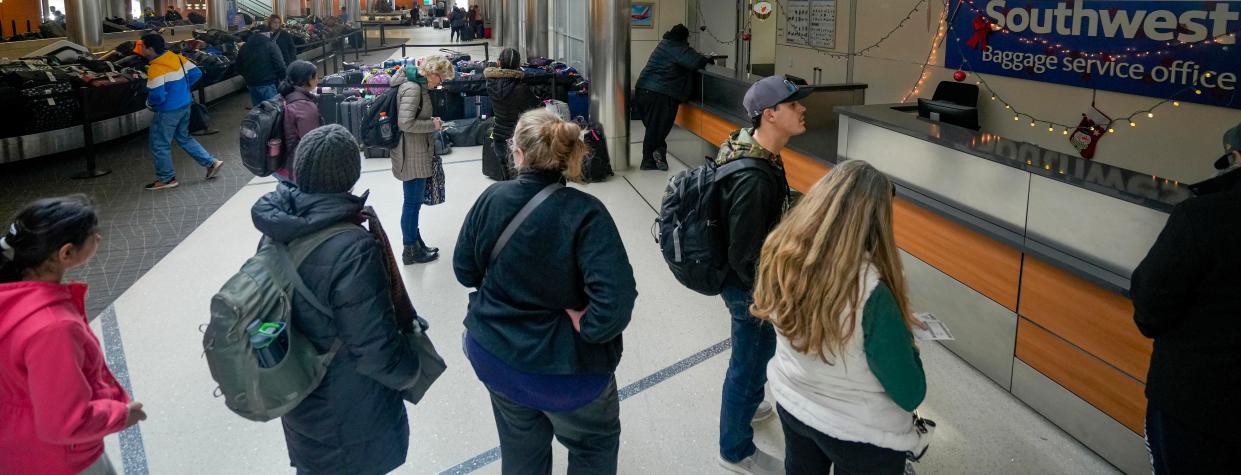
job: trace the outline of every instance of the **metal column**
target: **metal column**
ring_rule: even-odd
[[[286,16],[288,8],[288,0],[272,0],[272,10],[273,14],[277,15],[283,18]],[[260,23],[265,23],[267,19],[259,19]]]
[[[549,13],[547,0],[521,0],[522,6],[522,14],[521,25],[524,27],[521,50],[525,58],[532,58],[538,56],[549,57],[548,40],[548,27]]]
[[[343,5],[346,7],[346,12],[349,18],[350,22],[360,22],[361,11],[360,0],[342,0]]]
[[[325,16],[324,7],[324,0],[310,0],[310,5],[311,15],[321,18]]]
[[[520,27],[521,12],[519,8],[519,0],[499,0],[500,8],[497,17],[497,26],[500,27],[498,37],[502,46],[506,47],[519,48],[521,42]]]
[[[89,48],[97,48],[101,46],[103,37],[102,30],[101,2],[97,0],[67,0],[65,4],[66,28],[70,41]]]
[[[207,0],[207,27],[213,29],[228,30],[228,0]]]
[[[604,130],[613,164],[621,171],[630,167],[629,142],[628,93],[630,89],[630,0],[590,0],[587,17],[589,24],[587,43],[588,52],[586,77],[591,80],[590,97],[590,115],[601,124]]]

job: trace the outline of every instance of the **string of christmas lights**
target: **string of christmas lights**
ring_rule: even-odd
[[[800,47],[808,48],[831,57],[839,59],[855,56],[865,56],[865,53],[877,48],[887,41],[891,36],[906,25],[928,0],[919,0],[902,20],[873,44],[861,49],[856,53],[844,53],[820,48],[809,44],[789,43],[784,44]],[[700,23],[699,30],[706,33],[719,44],[730,45],[736,43],[741,31],[748,31],[744,25],[732,39],[725,42],[713,34],[705,24],[701,8],[702,0],[696,4]],[[788,13],[790,9],[786,5],[785,0],[777,0],[781,14],[785,18],[786,26],[791,19]],[[747,19],[754,15],[748,14]],[[748,26],[748,20],[745,25]]]
[[[938,48],[941,44],[947,33],[946,29],[949,1],[945,0],[944,7],[939,20],[936,34],[926,60],[922,65],[918,80],[907,94],[901,100],[902,103],[907,102],[910,97],[917,94],[927,78],[929,74],[929,66],[934,61],[937,56]]]
[[[1046,124],[1049,133],[1054,133],[1058,128],[1063,135],[1069,135],[1071,130],[1077,130],[1079,125],[1062,123],[1039,118],[1027,113],[1021,112],[1010,102],[1001,97],[990,85],[984,76],[974,71],[964,53],[965,46],[961,44],[961,38],[957,37],[957,53],[961,56],[962,70],[967,70],[975,75],[975,84],[984,86],[992,101],[997,101],[1013,114],[1013,120],[1019,122],[1025,117],[1029,120],[1030,127],[1037,127],[1041,124]],[[1127,115],[1111,118],[1108,124],[1089,127],[1089,131],[1105,131],[1109,133],[1116,133],[1115,125],[1122,123],[1128,123],[1130,127],[1136,127],[1138,123],[1135,119],[1143,115],[1152,120],[1155,116],[1154,112],[1161,107],[1170,104],[1175,108],[1181,105],[1178,98],[1191,92],[1195,95],[1203,94],[1202,89],[1196,86],[1188,86],[1174,93],[1171,97],[1162,100],[1147,108],[1137,110]],[[949,32],[955,31],[954,25],[947,25]],[[916,93],[917,86],[905,99]],[[1211,78],[1212,74],[1208,72],[1203,75],[1207,78]],[[937,45],[933,44],[932,51],[936,50]],[[918,83],[920,85],[925,78],[926,74]]]

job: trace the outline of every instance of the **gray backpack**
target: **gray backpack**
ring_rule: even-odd
[[[360,227],[346,223],[340,223],[295,240],[287,246],[264,238],[258,250],[211,300],[211,319],[204,332],[203,347],[212,378],[218,383],[217,396],[223,395],[228,408],[244,418],[256,421],[268,421],[288,413],[317,388],[342,343],[338,338],[327,353],[321,354],[292,324],[292,302],[295,291],[320,311],[331,316],[331,311],[306,286],[296,270],[302,261],[320,245],[332,237]],[[264,324],[283,324],[283,357],[270,367],[263,367],[252,339],[255,328]]]

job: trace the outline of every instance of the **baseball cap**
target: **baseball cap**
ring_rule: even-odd
[[[1228,168],[1234,164],[1235,157],[1231,152],[1241,150],[1241,124],[1238,124],[1224,133],[1223,140],[1225,154],[1214,163],[1215,169],[1222,170]]]
[[[778,104],[800,100],[810,95],[814,91],[809,88],[802,88],[782,75],[778,75],[765,78],[754,83],[747,91],[743,100],[743,106],[751,118],[759,116],[766,109],[774,107]]]

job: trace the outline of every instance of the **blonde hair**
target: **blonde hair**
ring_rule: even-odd
[[[908,309],[907,290],[899,254],[893,236],[892,211],[894,187],[887,177],[866,162],[851,160],[837,166],[817,183],[785,217],[763,244],[750,313],[759,318],[771,321],[779,332],[789,339],[794,349],[804,354],[817,355],[826,363],[829,356],[839,356],[854,334],[856,320],[865,302],[859,302],[859,276],[868,262],[874,265],[893,295],[908,327],[915,323]]]
[[[447,80],[452,79],[455,75],[455,69],[451,62],[450,63],[444,55],[430,55],[423,58],[418,68],[419,72],[424,76],[428,76],[432,74],[439,75],[442,79]]]
[[[520,170],[534,170],[561,171],[564,177],[570,181],[583,183],[581,167],[583,158],[588,151],[587,147],[581,139],[581,129],[577,124],[565,121],[551,111],[541,107],[522,113],[516,125],[513,137],[516,147],[522,151],[524,159]]]

